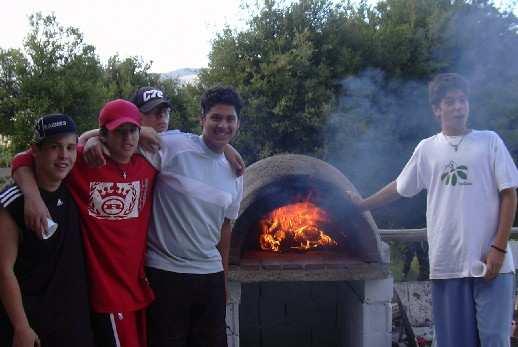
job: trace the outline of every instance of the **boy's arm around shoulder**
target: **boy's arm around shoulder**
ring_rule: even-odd
[[[98,137],[100,132],[99,129],[91,129],[93,130],[89,130],[81,134],[78,138],[78,144],[81,145],[85,145],[89,139],[93,138],[94,137]]]
[[[41,239],[47,228],[47,218],[50,218],[50,214],[47,207],[44,203],[38,188],[33,168],[33,161],[32,154],[30,151],[26,151],[19,154],[13,159],[12,166],[12,175],[14,180],[23,193],[24,195],[24,218],[26,227],[36,232],[37,236]]]
[[[158,171],[162,171],[164,165],[168,163],[177,153],[183,151],[187,147],[189,147],[190,139],[192,137],[196,137],[198,136],[188,133],[184,133],[177,131],[169,131],[158,134],[153,130],[151,128],[148,132],[149,135],[154,136],[153,134],[159,136],[159,152],[157,147],[151,148],[148,150],[139,144],[139,153],[144,156],[147,161]]]
[[[153,153],[158,151],[161,147],[161,139],[160,134],[150,127],[142,126],[139,138],[139,146],[145,151]]]
[[[18,253],[19,239],[19,231],[17,225],[9,214],[4,208],[0,208],[0,298],[13,327],[15,344],[13,345],[32,346],[39,346],[39,340],[37,336],[30,326],[23,307],[22,297],[20,287],[14,271],[14,267]]]
[[[180,151],[181,152],[188,142],[190,137],[197,137],[197,135],[182,132],[174,130],[158,133],[154,129],[147,127],[142,127],[141,135],[139,141],[138,152],[158,171],[162,171],[164,165]]]
[[[231,165],[233,170],[238,177],[242,176],[244,173],[246,165],[245,164],[240,154],[232,145],[228,144],[224,147],[224,154],[227,160],[230,164]]]
[[[78,142],[79,146],[83,146],[83,153],[82,158],[86,164],[90,167],[94,168],[99,167],[106,165],[106,157],[110,156],[109,150],[104,145],[101,141],[99,135],[100,132],[99,129],[94,129],[86,132],[81,135]]]

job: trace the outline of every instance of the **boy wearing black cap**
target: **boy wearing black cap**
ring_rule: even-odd
[[[0,346],[51,346],[56,347],[75,346],[94,347],[90,324],[87,283],[82,244],[79,227],[79,217],[77,207],[67,189],[62,182],[75,164],[77,136],[75,124],[71,118],[62,114],[53,114],[41,118],[37,121],[32,149],[35,168],[35,176],[39,190],[53,220],[58,226],[55,232],[46,239],[40,239],[24,224],[24,196],[18,186],[10,185],[0,193],[0,297],[3,305],[0,309]]]
[[[133,97],[132,101],[140,110],[142,117],[142,126],[150,127],[160,133],[166,131],[169,126],[169,120],[171,108],[171,104],[170,101],[160,89],[148,86],[146,87],[142,87],[138,89]]]

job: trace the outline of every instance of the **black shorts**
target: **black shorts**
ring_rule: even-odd
[[[147,276],[157,298],[148,309],[148,337],[149,347],[167,347],[171,346],[180,347],[227,347],[225,316],[226,309],[225,300],[225,281],[223,272],[211,274],[188,274],[176,273],[147,267]]]

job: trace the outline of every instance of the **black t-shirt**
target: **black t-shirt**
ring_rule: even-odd
[[[33,231],[26,228],[24,222],[24,196],[15,184],[4,189],[0,194],[0,208],[4,208],[11,216],[20,229],[20,240],[17,259],[14,268],[20,287],[25,311],[31,326],[39,336],[44,346],[80,346],[89,347],[93,346],[91,332],[87,280],[77,207],[67,189],[62,185],[58,190],[51,192],[40,190],[41,195],[53,219],[58,225],[56,232],[47,240],[40,240]],[[0,309],[0,342],[10,338],[12,333],[9,321],[2,305]]]

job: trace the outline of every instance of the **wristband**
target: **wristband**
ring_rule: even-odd
[[[491,245],[491,247],[500,252],[504,254],[508,253],[507,252],[506,250],[501,248],[494,245]]]

